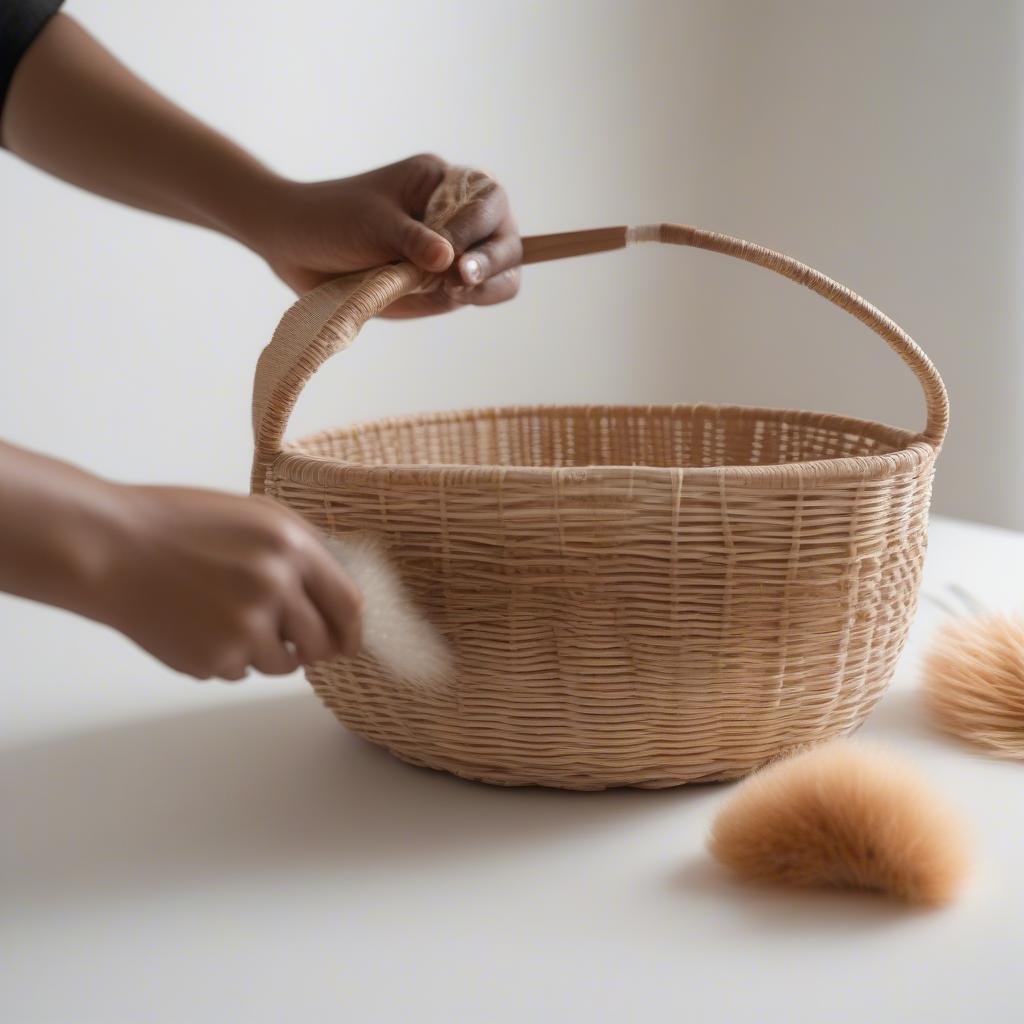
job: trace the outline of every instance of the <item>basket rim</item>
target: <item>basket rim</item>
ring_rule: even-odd
[[[934,460],[940,449],[918,433],[877,421],[824,412],[763,406],[726,405],[710,403],[631,404],[565,403],[480,407],[412,413],[369,419],[303,436],[287,442],[268,467],[268,474],[324,485],[354,480],[420,484],[444,478],[446,482],[517,482],[563,479],[567,482],[624,480],[657,482],[722,483],[776,488],[782,485],[840,483],[882,479],[916,470]],[[406,427],[425,424],[582,411],[591,414],[711,414],[741,419],[773,418],[813,425],[828,429],[864,433],[893,446],[893,451],[880,454],[768,464],[683,467],[616,464],[553,466],[451,463],[398,463],[381,465],[347,462],[303,450],[306,445],[355,434],[371,427]]]

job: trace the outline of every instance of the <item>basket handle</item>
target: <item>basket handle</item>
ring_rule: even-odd
[[[809,289],[850,314],[880,336],[913,372],[924,392],[927,418],[925,428],[916,438],[940,449],[948,428],[949,414],[948,394],[940,375],[928,356],[902,328],[873,305],[851,290],[809,266],[779,252],[734,237],[689,226],[665,223],[632,227],[621,226],[523,238],[524,264],[546,261],[611,250],[648,242],[689,246],[728,255],[770,270]]]
[[[254,458],[251,481],[252,493],[263,493],[267,469],[281,451],[283,438],[292,410],[306,383],[328,358],[351,344],[364,324],[402,296],[439,287],[442,278],[404,262],[339,277],[305,294],[287,311],[257,363],[253,395]],[[883,339],[913,371],[924,392],[927,411],[926,427],[916,439],[940,448],[948,427],[948,397],[943,381],[929,358],[905,331],[875,307],[849,289],[808,266],[778,252],[733,237],[684,225],[659,224],[634,227],[619,226],[523,238],[523,264],[540,262],[617,249],[646,242],[691,246],[724,254],[767,268],[813,291],[858,319]],[[429,202],[424,220],[432,228],[443,229],[457,211],[486,195],[495,186],[493,180],[478,170],[451,167]]]
[[[254,494],[264,493],[267,468],[281,451],[284,433],[295,403],[309,379],[328,358],[350,345],[364,324],[400,298],[415,292],[430,292],[441,286],[442,275],[431,274],[405,261],[337,277],[303,295],[285,312],[272,338],[259,357],[255,374],[252,407],[254,438],[254,457],[250,485]],[[423,220],[429,227],[442,232],[453,216],[467,206],[482,199],[497,186],[493,179],[482,171],[463,167],[450,167],[431,196]]]

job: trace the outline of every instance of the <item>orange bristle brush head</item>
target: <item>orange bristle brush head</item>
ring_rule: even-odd
[[[993,755],[1014,759],[1024,759],[1024,617],[995,614],[987,614],[947,625],[934,642],[924,662],[923,678],[925,703],[934,722],[944,731],[957,736]]]
[[[888,755],[844,741],[835,741],[767,767],[745,781],[714,821],[709,842],[711,855],[741,878],[750,881],[877,890],[917,905],[938,906],[952,901],[966,879],[970,862],[966,831],[960,819],[912,769]]]

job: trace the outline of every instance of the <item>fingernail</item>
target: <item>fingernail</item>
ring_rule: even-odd
[[[426,255],[427,261],[430,267],[440,270],[447,266],[449,261],[449,247],[443,242],[438,241],[430,243],[426,251]]]
[[[463,278],[470,284],[476,284],[480,283],[483,277],[483,272],[481,262],[477,257],[470,256],[464,259],[462,263]]]

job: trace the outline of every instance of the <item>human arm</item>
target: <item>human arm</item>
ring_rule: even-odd
[[[222,232],[258,252],[285,281],[300,292],[343,272],[406,257],[429,270],[448,271],[444,290],[403,300],[388,312],[394,316],[420,315],[508,299],[518,286],[519,241],[503,190],[496,188],[437,235],[417,220],[445,168],[437,157],[421,156],[352,178],[310,184],[288,181],[142,83],[71,19],[59,14],[46,24],[17,66],[0,113],[0,141],[22,159],[83,188],[134,206]],[[51,459],[0,444],[0,589],[63,607],[116,627],[167,664],[193,675],[238,678],[248,664],[273,674],[357,648],[360,602],[350,582],[326,554],[314,532],[292,513],[267,501],[181,488],[149,488],[112,484]],[[474,259],[482,280],[472,284]]]
[[[284,281],[300,293],[335,275],[405,258],[432,272],[448,271],[444,288],[428,295],[410,296],[391,308],[387,315],[406,316],[448,311],[467,304],[487,305],[512,297],[518,289],[521,246],[506,194],[499,186],[460,215],[439,235],[418,220],[447,165],[440,158],[423,154],[370,172],[338,180],[308,183],[288,180],[144,83],[71,18],[59,13],[46,24],[17,66],[3,107],[0,134],[4,146],[26,161],[66,181],[120,202],[205,227],[234,238],[260,255]]]
[[[103,480],[65,463],[0,442],[0,478],[4,481],[0,512],[0,590],[67,609],[115,628],[171,667],[198,678],[240,679],[250,665],[267,674],[286,674],[300,665],[358,651],[360,638],[360,596],[304,520],[272,501],[188,488],[122,485]]]

